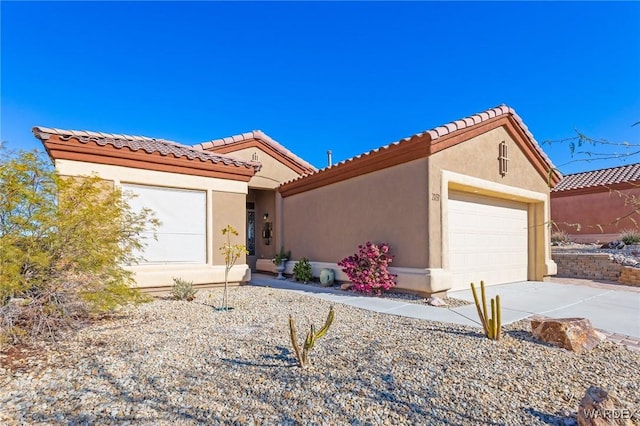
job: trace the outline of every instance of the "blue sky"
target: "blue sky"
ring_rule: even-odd
[[[1,2],[1,137],[11,148],[41,148],[30,132],[34,125],[159,137],[189,144],[260,129],[319,168],[326,164],[326,149],[331,149],[337,162],[419,132],[503,103],[515,108],[539,142],[574,136],[574,128],[595,138],[640,143],[640,109],[640,3],[554,2],[414,2],[398,3],[376,2],[192,2]],[[564,174],[626,163],[619,160],[570,164],[568,145],[555,144],[542,146]],[[625,162],[640,162],[640,155]]]

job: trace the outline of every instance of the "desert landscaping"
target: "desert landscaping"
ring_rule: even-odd
[[[504,327],[501,341],[488,340],[480,329],[375,313],[343,305],[334,305],[336,320],[311,353],[311,367],[298,368],[290,341],[287,319],[292,314],[301,333],[311,324],[322,325],[331,304],[306,295],[270,288],[243,286],[230,289],[229,300],[234,309],[226,312],[213,309],[222,297],[222,289],[199,291],[192,302],[163,299],[120,310],[113,319],[95,323],[53,344],[47,344],[25,357],[1,357],[0,384],[0,422],[7,424],[317,424],[490,424],[575,425],[578,406],[587,388],[594,385],[603,387],[619,400],[621,410],[637,410],[640,405],[639,353],[605,340],[589,352],[575,353],[539,342],[531,336],[529,322],[521,321]]]

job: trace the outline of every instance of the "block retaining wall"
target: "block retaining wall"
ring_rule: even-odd
[[[552,253],[552,258],[555,262],[557,266],[557,276],[561,277],[582,278],[596,280],[616,281],[628,285],[640,286],[640,269],[621,265],[617,263],[607,253]]]

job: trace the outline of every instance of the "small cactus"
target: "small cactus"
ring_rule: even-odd
[[[491,317],[488,317],[484,280],[480,282],[481,292],[482,305],[480,304],[474,284],[471,282],[471,288],[479,317],[483,326],[484,332],[487,337],[492,340],[499,340],[501,336],[501,313],[500,296],[496,295],[495,299],[491,298]]]
[[[333,305],[330,310],[324,325],[317,333],[313,324],[310,326],[310,330],[307,334],[301,351],[300,345],[299,345],[295,326],[295,322],[291,314],[289,317],[289,324],[291,341],[300,367],[304,367],[310,364],[309,353],[313,348],[317,340],[324,336],[333,322],[335,317]]]

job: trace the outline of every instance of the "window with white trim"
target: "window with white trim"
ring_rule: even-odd
[[[122,190],[133,194],[134,198],[129,201],[132,208],[137,212],[146,207],[154,211],[156,217],[161,223],[155,233],[156,239],[151,231],[145,232],[144,238],[145,247],[142,254],[144,260],[140,264],[177,264],[181,263],[196,264],[206,264],[206,192],[131,184],[122,184]]]

